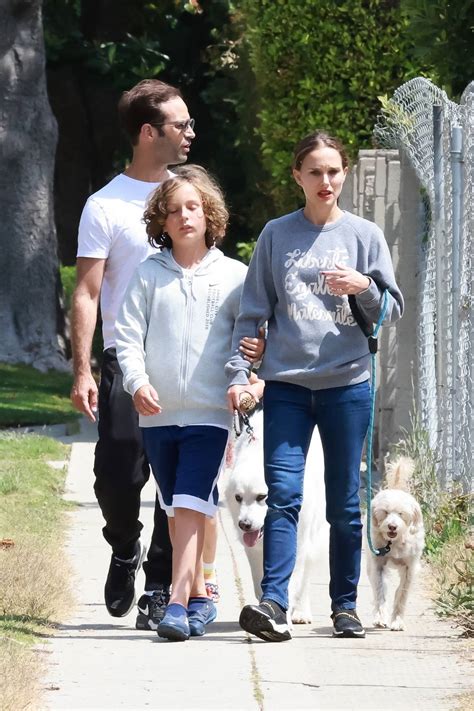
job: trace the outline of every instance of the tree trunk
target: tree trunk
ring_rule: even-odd
[[[41,0],[0,0],[0,206],[0,361],[30,363],[41,369],[65,367],[63,327],[52,189],[55,151],[57,138],[56,122],[49,106],[46,89],[44,48],[42,28]]]

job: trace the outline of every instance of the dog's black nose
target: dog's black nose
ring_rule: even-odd
[[[244,531],[249,531],[251,528],[251,523],[247,522],[249,521],[244,521],[240,520],[238,524],[240,529]]]
[[[391,532],[395,532],[397,530],[397,526],[392,524],[390,524],[389,523],[388,528]]]

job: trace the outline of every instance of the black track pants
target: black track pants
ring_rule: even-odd
[[[143,526],[139,519],[141,490],[149,478],[150,471],[143,447],[141,434],[138,424],[138,418],[131,396],[123,390],[121,373],[114,349],[107,349],[103,355],[99,393],[99,438],[95,451],[94,473],[96,478],[94,488],[97,499],[106,523],[103,529],[104,536],[116,555],[125,558],[132,557]],[[154,518],[154,528],[146,562],[143,566],[146,578],[146,589],[153,590],[159,584],[171,584],[172,551],[166,515],[155,499]]]

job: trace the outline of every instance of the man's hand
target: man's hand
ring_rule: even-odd
[[[97,385],[91,373],[77,375],[74,381],[71,391],[71,399],[75,408],[87,416],[92,422],[96,421],[95,413],[97,413],[98,391]]]
[[[252,364],[261,360],[265,349],[265,328],[260,326],[259,333],[259,337],[257,338],[244,337],[240,342],[239,349],[245,358]]]
[[[159,404],[159,399],[157,391],[150,385],[148,384],[140,387],[134,394],[133,399],[135,407],[139,414],[143,416],[149,416],[161,413],[162,409]]]

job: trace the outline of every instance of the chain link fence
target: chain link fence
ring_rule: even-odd
[[[473,387],[474,330],[473,305],[473,230],[474,102],[474,82],[470,83],[458,104],[449,100],[445,92],[426,79],[416,78],[400,86],[391,98],[385,101],[374,131],[377,143],[386,148],[397,148],[404,152],[415,171],[421,184],[424,209],[424,232],[421,243],[418,303],[417,379],[418,385],[417,404],[422,425],[428,434],[430,445],[437,455],[439,481],[445,487],[458,481],[466,492],[472,488]]]

